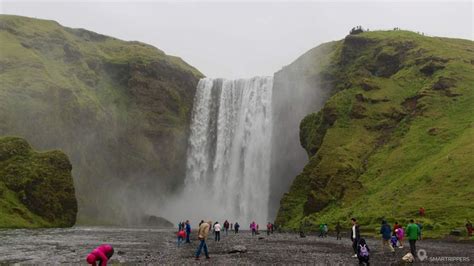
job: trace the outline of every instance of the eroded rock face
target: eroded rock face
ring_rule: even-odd
[[[24,139],[13,137],[1,137],[0,142],[0,186],[3,196],[0,200],[0,212],[6,222],[0,223],[0,227],[40,227],[44,226],[65,227],[73,226],[76,220],[77,208],[77,202],[71,173],[72,167],[66,155],[59,151],[51,151],[40,153],[34,151]]]
[[[59,149],[65,152],[71,160],[79,204],[79,220],[89,223],[113,223],[126,224],[148,212],[147,207],[158,204],[166,198],[165,194],[178,188],[184,180],[188,130],[195,88],[202,74],[179,58],[167,55],[155,47],[137,42],[127,42],[81,29],[64,28],[56,22],[15,16],[1,15],[0,19],[1,43],[7,44],[0,54],[0,84],[0,135],[15,135],[23,137],[35,147],[42,149]],[[15,56],[19,54],[32,56]]]

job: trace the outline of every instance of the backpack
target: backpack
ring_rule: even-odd
[[[360,247],[360,256],[363,257],[367,257],[369,256],[369,252],[368,249],[366,245],[359,245]]]

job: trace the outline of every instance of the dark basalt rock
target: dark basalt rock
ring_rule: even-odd
[[[145,226],[155,227],[164,228],[172,228],[173,226],[173,224],[171,222],[164,218],[153,215],[146,215],[142,217],[142,219],[140,225]]]

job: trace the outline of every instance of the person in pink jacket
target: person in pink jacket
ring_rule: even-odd
[[[108,261],[112,256],[114,254],[114,250],[112,246],[111,245],[103,244],[105,245],[101,245],[95,249],[90,253],[89,254],[86,259],[87,263],[88,263],[94,266],[97,266],[97,261],[99,262],[98,266],[106,266]]]
[[[401,226],[395,230],[398,240],[399,244],[399,248],[403,248],[403,244],[404,236],[405,233],[403,227]]]
[[[256,235],[257,227],[256,223],[254,221],[250,224],[250,228],[252,232],[252,236],[255,235]]]

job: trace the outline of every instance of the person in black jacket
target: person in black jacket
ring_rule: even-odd
[[[358,249],[358,245],[360,238],[360,233],[359,226],[357,223],[357,222],[356,218],[351,218],[352,227],[351,228],[351,239],[353,243],[352,245],[354,253],[353,257],[357,257]]]

